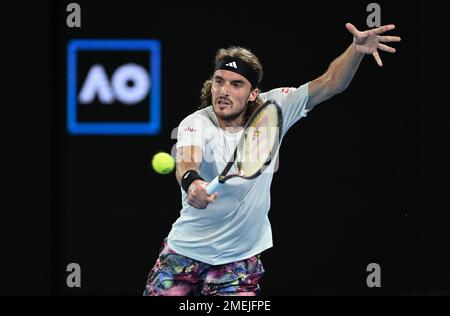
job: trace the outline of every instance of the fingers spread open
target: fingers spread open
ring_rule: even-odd
[[[394,29],[395,29],[395,25],[391,24],[392,25],[386,25],[378,28],[374,30],[376,34],[381,34],[385,32],[390,31]]]
[[[359,31],[358,30],[353,24],[349,23],[347,23],[346,26],[347,30],[353,35],[358,37],[361,36],[361,32]]]
[[[378,46],[379,46],[379,49],[383,50],[383,51],[391,53],[395,53],[396,51],[396,49],[380,43]]]
[[[400,42],[401,40],[401,38],[397,36],[378,36],[378,40],[381,42]]]
[[[378,34],[378,35],[395,29],[395,25],[391,24],[392,25],[387,25],[379,27],[380,28],[375,29],[376,34]]]
[[[383,67],[383,65],[382,61],[378,52],[374,52],[373,55],[377,63],[380,67]]]

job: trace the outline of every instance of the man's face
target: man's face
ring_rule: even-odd
[[[231,71],[225,70],[216,70],[212,79],[212,90],[211,88],[213,107],[214,111],[220,119],[230,122],[238,118],[246,109],[247,103],[255,100],[260,92],[256,89],[253,89],[249,81],[241,75]]]

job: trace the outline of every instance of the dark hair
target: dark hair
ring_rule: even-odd
[[[261,64],[258,58],[248,49],[235,46],[231,46],[233,47],[219,49],[216,54],[214,59],[214,63],[216,64],[223,59],[228,57],[237,58],[241,59],[249,65],[254,70],[255,70],[258,76],[258,87],[263,77],[263,69]],[[211,87],[212,89],[212,80],[210,79],[204,82],[201,92],[200,101],[200,109],[210,106],[212,102]],[[245,121],[249,118],[256,108],[263,104],[262,98],[257,97],[254,101],[248,103],[246,114]],[[252,89],[259,88],[257,87],[252,87]]]

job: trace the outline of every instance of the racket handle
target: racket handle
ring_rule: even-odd
[[[217,176],[206,186],[206,190],[208,194],[209,195],[210,195],[216,192],[217,192],[218,187],[222,184],[219,181],[219,177]]]

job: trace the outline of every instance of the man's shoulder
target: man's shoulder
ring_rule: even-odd
[[[299,87],[283,87],[275,88],[271,90],[263,92],[260,95],[262,99],[268,99],[280,96],[284,96],[297,91],[305,86],[307,86],[308,83],[305,84]]]
[[[263,101],[268,101],[266,100],[272,99],[278,102],[282,105],[286,99],[302,99],[308,97],[308,90],[309,82],[308,82],[298,87],[282,87],[273,89],[266,92],[261,92],[260,96]]]
[[[204,124],[214,124],[215,119],[214,115],[215,117],[214,111],[213,111],[211,106],[210,106],[198,110],[184,118],[181,122],[190,122],[195,121]]]

